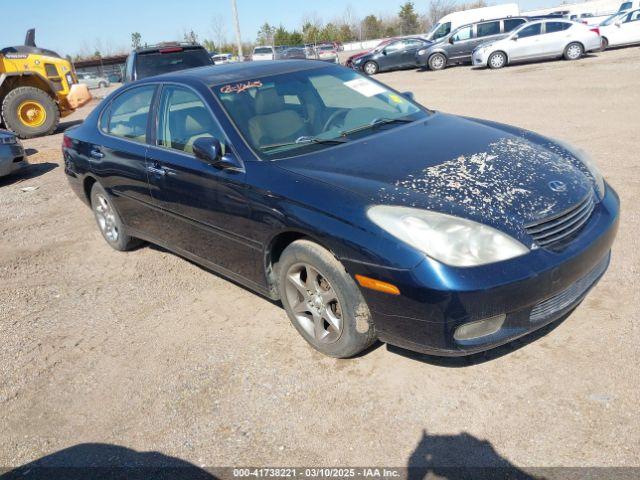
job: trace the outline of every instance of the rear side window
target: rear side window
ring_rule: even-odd
[[[520,38],[524,38],[533,36],[540,35],[541,31],[541,24],[539,23],[535,24],[524,27],[523,29],[519,31],[518,36]]]
[[[220,141],[224,151],[224,140],[222,132],[204,103],[196,93],[183,87],[168,86],[163,89],[160,104],[160,116],[157,135],[157,145],[193,154],[193,143],[200,138],[215,138]]]
[[[570,28],[571,24],[570,24],[566,22],[546,22],[546,33],[549,33],[560,32]]]
[[[146,141],[147,124],[151,105],[155,89],[154,85],[135,88],[127,91],[117,97],[111,104],[109,117],[106,126],[107,133],[114,136],[124,138],[143,143]],[[103,123],[101,118],[101,127]]]
[[[504,33],[509,32],[511,31],[522,24],[525,23],[525,19],[506,19],[508,20],[504,20]]]
[[[165,73],[214,64],[205,49],[200,48],[195,49],[188,49],[163,53],[160,51],[149,53],[140,53],[137,55],[136,68],[136,79],[140,79]]]
[[[500,21],[495,21],[493,22],[482,23],[477,25],[477,37],[483,37],[492,35],[496,35],[500,33]]]

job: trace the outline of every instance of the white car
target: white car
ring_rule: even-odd
[[[601,39],[597,28],[591,27],[567,20],[555,19],[551,20],[541,20],[526,23],[512,31],[508,36],[500,40],[479,45],[472,53],[472,66],[477,67],[488,67],[494,69],[501,68],[508,64],[525,61],[564,57],[568,60],[575,60],[581,58],[585,52],[595,51],[601,49]]]
[[[252,61],[256,61],[275,60],[275,52],[273,46],[259,46],[255,47],[252,55]]]
[[[629,12],[613,15],[600,24],[599,28],[602,39],[602,48],[605,49],[610,46],[617,46],[630,45],[640,43],[640,9]]]
[[[211,55],[211,57],[214,63],[214,65],[220,65],[234,62],[233,58],[233,54],[227,53],[223,53],[225,54],[217,54]]]
[[[78,79],[79,83],[87,85],[87,87],[91,89],[98,88],[105,88],[110,86],[110,83],[108,79],[104,77],[100,77],[94,74],[84,73],[78,73]]]

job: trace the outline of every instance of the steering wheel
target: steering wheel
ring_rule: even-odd
[[[327,131],[332,124],[341,116],[346,116],[346,114],[350,111],[347,109],[340,109],[332,113],[325,123],[323,127],[323,131]]]

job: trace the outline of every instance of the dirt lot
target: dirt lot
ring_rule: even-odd
[[[569,141],[590,151],[623,200],[622,220],[610,271],[586,300],[565,322],[528,343],[521,342],[485,356],[456,361],[407,354],[382,346],[352,360],[329,360],[306,346],[277,305],[173,255],[151,247],[124,254],[111,250],[100,236],[90,211],[69,191],[61,164],[61,134],[25,142],[32,165],[24,175],[0,180],[0,465],[17,466],[64,449],[91,442],[116,445],[139,451],[155,451],[199,465],[381,465],[398,466],[432,464],[544,466],[640,466],[639,364],[640,220],[640,159],[638,151],[640,124],[640,48],[611,51],[576,62],[549,62],[485,72],[455,67],[442,72],[403,71],[377,77],[400,90],[412,90],[419,101],[435,109],[510,123]],[[74,461],[99,463],[106,457],[68,457]],[[66,127],[87,114],[87,107],[66,121]],[[106,462],[126,461],[112,455]]]

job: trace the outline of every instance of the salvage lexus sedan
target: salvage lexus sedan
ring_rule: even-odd
[[[281,301],[295,329],[317,350],[333,357],[352,357],[378,339],[398,346],[439,355],[464,355],[498,346],[557,320],[576,307],[607,269],[618,222],[619,201],[585,152],[517,127],[430,111],[390,88],[345,67],[317,62],[291,60],[216,66],[177,72],[135,82],[109,95],[80,126],[66,132],[63,141],[65,172],[75,193],[92,208],[105,241],[118,251],[132,249],[142,241],[155,243],[270,298]]]

